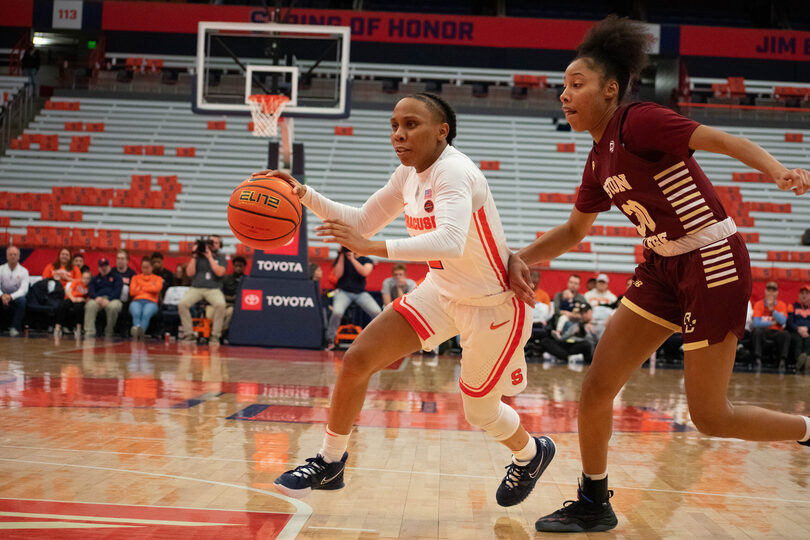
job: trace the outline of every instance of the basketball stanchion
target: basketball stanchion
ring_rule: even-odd
[[[249,96],[247,101],[253,121],[253,135],[259,137],[275,137],[279,135],[279,128],[281,128],[280,144],[282,161],[279,166],[283,169],[292,169],[292,138],[293,122],[292,118],[282,118],[283,111],[290,102],[289,96],[281,94],[254,94]]]

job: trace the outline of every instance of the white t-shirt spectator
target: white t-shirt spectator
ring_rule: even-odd
[[[395,300],[399,296],[397,288],[397,280],[393,277],[388,277],[383,282],[381,288],[381,293],[387,293],[391,296],[391,301]],[[413,279],[406,278],[406,283],[402,290],[402,294],[405,294],[415,289],[417,285]]]
[[[615,309],[609,305],[616,303],[617,296],[608,290],[601,293],[595,288],[583,294],[591,306],[593,314],[593,322],[599,324],[604,324],[614,311]]]
[[[13,270],[9,267],[8,263],[0,265],[0,294],[9,294],[13,301],[26,295],[29,287],[29,273],[22,265],[18,263]]]

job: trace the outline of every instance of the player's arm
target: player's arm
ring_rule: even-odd
[[[521,301],[533,306],[536,300],[531,285],[531,276],[529,266],[544,261],[550,260],[568,251],[580,242],[588,233],[599,213],[585,213],[574,208],[566,222],[550,230],[530,244],[517,252],[510,255],[508,264],[509,272],[510,287]]]
[[[743,137],[738,137],[717,129],[700,124],[693,132],[689,141],[689,147],[694,150],[700,150],[727,155],[751,167],[764,173],[774,181],[781,190],[794,190],[796,195],[801,195],[810,190],[810,173],[804,169],[788,169],[784,166],[768,152],[757,144]]]

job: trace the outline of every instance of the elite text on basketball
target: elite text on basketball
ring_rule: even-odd
[[[251,190],[243,190],[239,196],[239,201],[244,201],[253,202],[274,208],[278,208],[280,201],[277,197]]]

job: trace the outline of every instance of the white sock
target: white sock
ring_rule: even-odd
[[[803,418],[806,424],[806,429],[805,433],[804,438],[799,441],[800,442],[807,442],[810,438],[810,417],[805,416]]]
[[[534,437],[530,436],[526,445],[521,449],[513,453],[513,461],[519,465],[524,465],[532,460],[537,455],[537,446]]]
[[[596,481],[602,480],[606,478],[607,478],[607,472],[606,472],[599,474],[594,475],[586,474],[583,470],[583,476],[586,477],[591,480]]]
[[[329,463],[340,461],[347,448],[350,434],[343,435],[332,432],[327,425],[324,436],[323,445],[319,453],[323,456],[325,461]]]

